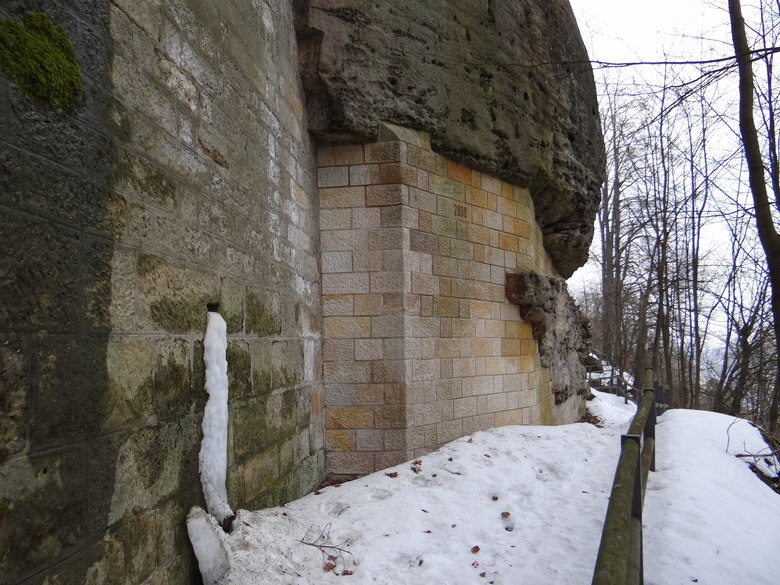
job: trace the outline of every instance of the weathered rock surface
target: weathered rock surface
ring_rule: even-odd
[[[521,317],[532,324],[534,339],[538,339],[541,362],[550,371],[552,390],[557,404],[561,404],[570,396],[587,393],[586,371],[583,362],[589,354],[591,337],[589,324],[569,294],[564,279],[528,272],[508,275],[506,287],[507,299],[520,307]]]
[[[546,249],[565,278],[587,261],[605,158],[592,73],[568,0],[489,0],[364,2],[357,0],[296,0],[300,60],[307,99],[310,132],[334,142],[366,140],[376,136],[381,120],[429,132],[435,149],[448,157],[531,190]]]

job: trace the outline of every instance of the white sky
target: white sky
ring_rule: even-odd
[[[570,0],[591,59],[605,61],[662,60],[665,51],[671,56],[683,56],[696,59],[700,54],[703,58],[724,56],[729,50],[728,45],[722,45],[722,39],[728,41],[728,17],[725,0],[717,4],[709,0],[616,0]]]
[[[591,60],[613,62],[680,60],[699,60],[726,57],[732,53],[726,0],[641,0],[570,0],[585,44]],[[573,292],[599,279],[599,267],[591,260],[568,280],[569,288]],[[647,66],[622,69],[619,73],[622,79],[628,80],[657,82],[656,68]]]

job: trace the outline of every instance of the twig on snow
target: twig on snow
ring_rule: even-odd
[[[324,565],[326,570],[334,570],[336,566],[335,561],[340,559],[343,571],[346,571],[346,563],[344,558],[344,554],[353,555],[347,548],[350,544],[348,539],[336,544],[328,544],[330,540],[331,523],[327,523],[320,531],[316,538],[311,539],[310,535],[317,532],[315,526],[310,527],[302,538],[298,540],[301,543],[319,549],[322,555]]]

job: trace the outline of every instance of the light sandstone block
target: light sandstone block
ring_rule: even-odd
[[[371,317],[345,317],[335,316],[333,317],[325,317],[323,320],[325,336],[332,339],[345,338],[367,338],[371,336]]]
[[[349,167],[322,167],[318,169],[318,187],[323,188],[340,187],[349,185]]]
[[[323,274],[322,279],[322,294],[327,295],[358,294],[369,292],[370,284],[370,277],[371,273],[350,272],[342,274]]]
[[[323,273],[348,273],[352,272],[352,252],[325,252],[321,254],[321,264]]]
[[[323,209],[365,207],[365,187],[360,186],[358,187],[342,187],[324,188],[320,189],[320,204]]]
[[[363,165],[354,165],[349,167],[348,179],[350,185],[371,185],[379,182],[379,168],[377,164],[365,164]]]

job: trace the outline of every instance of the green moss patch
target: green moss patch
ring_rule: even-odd
[[[18,86],[24,97],[44,103],[63,111],[70,112],[78,105],[82,95],[83,82],[79,66],[76,60],[74,48],[64,29],[55,25],[46,14],[34,12],[27,12],[22,22],[6,19],[0,19],[0,71]]]

